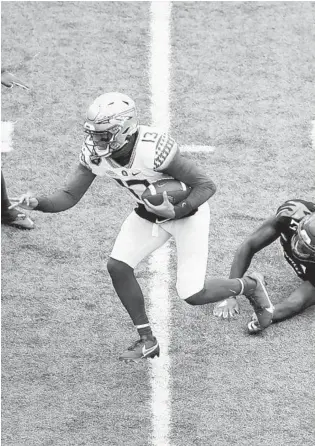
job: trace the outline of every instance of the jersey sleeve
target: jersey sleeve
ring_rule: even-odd
[[[178,203],[174,207],[176,219],[182,218],[188,215],[209,199],[216,191],[216,187],[214,183],[205,172],[204,172],[194,163],[190,160],[184,157],[178,152],[165,170],[163,171],[172,177],[186,184],[191,187],[190,193],[186,199]]]
[[[38,206],[34,209],[42,212],[55,213],[64,211],[76,205],[86,192],[94,180],[95,176],[92,172],[84,167],[80,164],[77,168],[72,177],[65,186],[52,194],[47,196],[37,197],[38,202]]]
[[[165,170],[170,164],[179,150],[178,145],[173,138],[171,138],[168,134],[164,133],[160,137],[157,144],[155,149],[154,164],[154,170],[159,172]]]

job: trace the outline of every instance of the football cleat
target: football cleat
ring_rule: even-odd
[[[249,334],[255,334],[261,331],[262,331],[262,329],[259,324],[258,319],[255,313],[253,313],[251,319],[251,320],[248,324],[248,330]]]
[[[255,272],[246,276],[256,281],[256,287],[244,295],[247,297],[254,309],[257,317],[258,324],[260,328],[259,332],[260,331],[268,327],[272,323],[272,319],[274,307],[268,295],[267,291],[265,287],[265,283],[263,275],[257,272]]]
[[[84,126],[84,130],[87,135],[84,143],[90,152],[92,157],[98,158],[111,156],[115,152],[120,151],[129,141],[132,135],[136,133],[138,129],[138,120],[134,101],[126,95],[116,92],[104,94],[98,97],[91,105],[88,109]]]
[[[160,348],[158,342],[156,338],[152,336],[143,336],[131,345],[119,358],[121,361],[130,362],[134,362],[138,363],[142,359],[153,358],[160,355]]]
[[[34,222],[25,214],[19,211],[15,210],[11,210],[2,213],[1,223],[10,226],[15,227],[19,229],[25,229],[30,230],[34,228],[35,226]]]

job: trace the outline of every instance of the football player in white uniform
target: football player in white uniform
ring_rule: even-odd
[[[120,359],[134,361],[159,355],[159,343],[153,335],[145,309],[144,297],[134,274],[134,269],[138,263],[166,242],[172,236],[175,240],[177,251],[177,290],[180,297],[191,305],[200,305],[216,302],[234,294],[244,294],[250,299],[256,309],[261,324],[269,323],[269,308],[271,304],[263,284],[263,278],[257,272],[243,278],[205,280],[208,254],[208,241],[210,214],[207,201],[216,191],[214,183],[191,161],[182,156],[176,142],[159,128],[138,124],[134,101],[124,94],[116,93],[107,93],[97,98],[88,109],[84,127],[86,135],[80,156],[80,163],[72,180],[63,188],[50,196],[37,198],[24,195],[18,200],[18,205],[44,212],[59,212],[68,209],[77,203],[85,193],[96,176],[107,176],[113,179],[128,192],[137,201],[137,206],[124,222],[117,237],[107,265],[114,288],[138,331],[140,338],[121,355]],[[157,207],[142,201],[141,196],[148,185],[163,177],[174,178],[192,187],[187,199],[173,206],[165,194],[163,203]]]
[[[304,200],[295,199],[287,201],[279,207],[275,215],[269,218],[242,243],[236,252],[231,266],[230,277],[240,277],[245,274],[255,254],[279,238],[285,259],[294,270],[297,275],[303,282],[288,298],[280,301],[275,305],[270,323],[281,321],[294,316],[311,306],[315,304],[315,204]],[[239,307],[235,297],[231,298],[217,304],[213,311],[215,315],[224,319],[233,318],[239,311]],[[249,334],[259,333],[265,327],[261,327],[254,314],[248,325]]]

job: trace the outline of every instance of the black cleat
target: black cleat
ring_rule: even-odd
[[[156,338],[152,336],[143,336],[131,345],[119,358],[121,360],[127,362],[138,362],[142,359],[153,358],[160,355],[160,348],[158,342]]]

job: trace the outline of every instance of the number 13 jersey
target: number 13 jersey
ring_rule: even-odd
[[[107,176],[115,180],[120,186],[124,187],[128,190],[139,205],[144,205],[141,196],[145,189],[152,183],[162,178],[171,178],[164,171],[171,163],[179,149],[177,143],[167,134],[157,128],[143,125],[140,125],[136,141],[128,164],[124,166],[119,165],[115,160],[109,157],[96,157],[88,145],[84,142],[80,155],[80,163],[89,169],[97,176]]]

